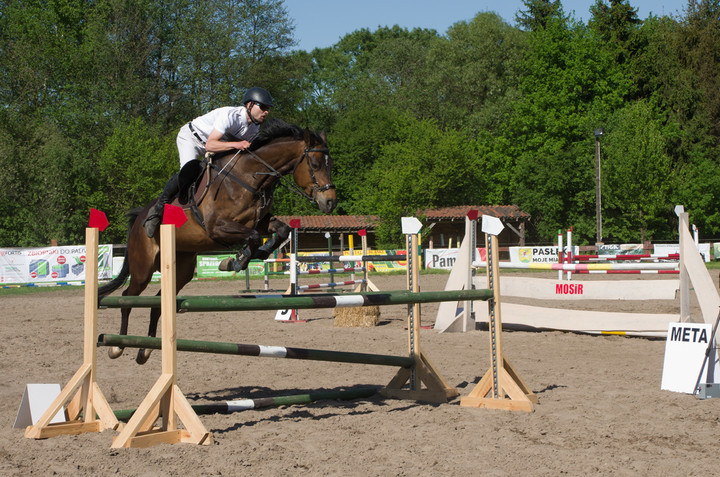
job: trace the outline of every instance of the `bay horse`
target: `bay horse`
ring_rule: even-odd
[[[214,157],[197,188],[196,198],[183,208],[188,221],[176,231],[176,291],[180,290],[193,278],[197,253],[215,251],[222,247],[235,250],[241,245],[244,249],[237,254],[233,269],[237,271],[245,269],[251,259],[265,259],[288,238],[291,228],[270,214],[274,189],[280,183],[316,203],[323,213],[331,213],[337,204],[335,189],[331,176],[333,164],[324,133],[318,134],[277,119],[270,119],[263,126],[258,136],[246,151],[231,151]],[[130,278],[128,287],[122,292],[122,296],[139,296],[147,287],[154,272],[159,270],[159,232],[149,239],[141,224],[156,200],[141,208],[129,212],[129,230],[123,265],[118,277],[98,289],[99,299],[118,289]],[[160,308],[151,308],[148,336],[156,336],[157,325],[161,312]],[[127,334],[131,308],[121,308],[121,334]],[[141,365],[149,358],[151,350],[139,349],[136,361]],[[118,358],[124,352],[122,347],[110,347],[107,352],[111,358]],[[262,236],[271,233],[275,234],[262,246]],[[285,175],[293,176],[294,184]],[[179,205],[177,198],[172,204]]]

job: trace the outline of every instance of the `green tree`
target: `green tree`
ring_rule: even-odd
[[[674,205],[671,196],[671,189],[674,183],[672,176],[672,160],[667,154],[666,135],[662,117],[658,118],[647,101],[636,101],[617,111],[608,121],[602,143],[603,236],[613,243],[652,240],[668,240],[672,235],[673,228],[667,227],[673,215]]]
[[[400,217],[410,215],[416,215],[420,209],[442,205],[461,205],[473,201],[477,190],[483,190],[483,179],[477,173],[473,145],[460,133],[439,128],[435,120],[416,120],[406,115],[399,117],[393,127],[399,140],[384,144],[380,149],[380,155],[367,176],[372,187],[367,187],[361,196],[355,198],[358,208],[382,217],[383,222],[377,231],[377,237],[382,246],[397,246],[401,244]]]
[[[546,28],[550,19],[557,19],[566,20],[560,0],[522,0],[527,10],[518,10],[515,17],[516,24],[522,29],[530,31],[534,31]]]
[[[93,206],[107,211],[110,224],[106,232],[110,238],[119,243],[124,242],[127,231],[127,222],[124,217],[130,210],[144,205],[157,196],[168,178],[178,170],[178,160],[174,134],[163,134],[161,129],[148,123],[140,118],[135,118],[129,123],[118,123],[108,138],[104,148],[100,153],[98,164],[104,186],[104,193],[93,198],[98,202]]]

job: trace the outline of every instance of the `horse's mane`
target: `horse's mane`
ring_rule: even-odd
[[[271,118],[262,125],[258,135],[251,143],[250,150],[255,150],[267,144],[273,140],[280,138],[290,138],[296,140],[302,140],[304,137],[304,129],[296,125],[288,123],[278,118]],[[316,133],[310,133],[315,137],[317,141],[321,141],[319,137]]]

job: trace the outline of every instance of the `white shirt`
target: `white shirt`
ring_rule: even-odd
[[[260,126],[254,123],[248,119],[246,108],[243,106],[236,107],[232,106],[228,106],[215,109],[193,120],[191,125],[206,141],[213,129],[217,129],[222,135],[222,140],[251,140],[257,135]]]

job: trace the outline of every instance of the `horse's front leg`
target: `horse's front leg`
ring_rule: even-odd
[[[253,258],[263,260],[267,259],[289,236],[291,229],[289,226],[275,217],[272,217],[269,222],[268,228],[268,232],[274,232],[274,234],[266,243],[259,247],[258,251]]]
[[[246,269],[251,259],[256,255],[261,243],[261,235],[255,230],[242,226],[237,225],[235,239],[240,238],[245,238],[245,245],[244,249],[238,252],[235,258],[230,257],[222,261],[218,268],[222,271],[234,271],[237,273]]]

